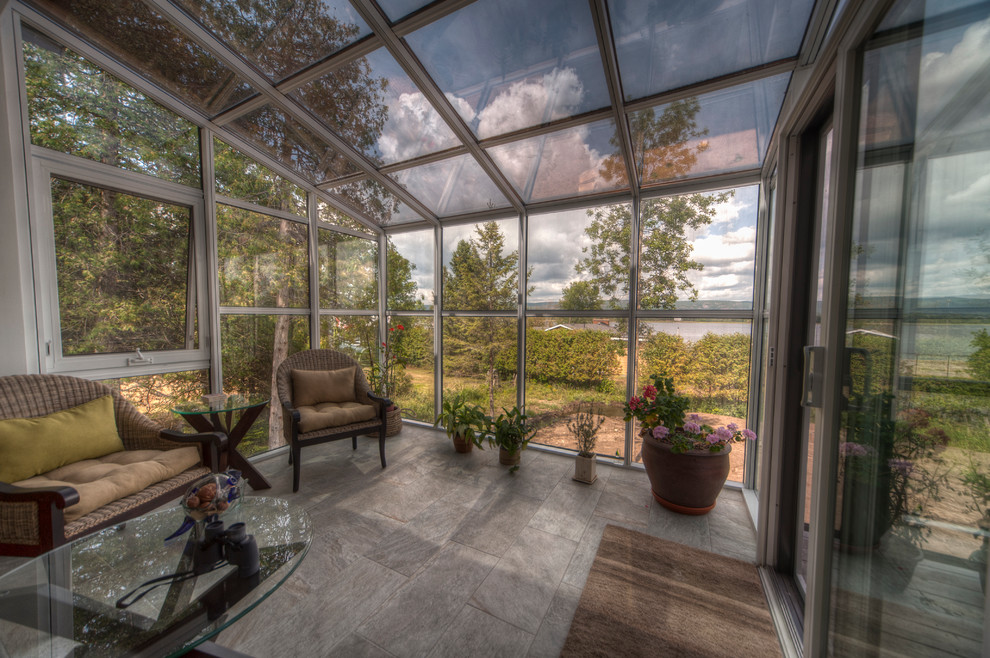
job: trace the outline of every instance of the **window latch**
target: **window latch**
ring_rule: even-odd
[[[127,366],[147,365],[153,363],[153,357],[146,357],[141,353],[140,349],[136,349],[136,357],[131,357],[127,358]]]

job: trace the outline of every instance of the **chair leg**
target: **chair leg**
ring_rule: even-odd
[[[384,424],[380,430],[379,437],[379,447],[381,463],[383,469],[386,468],[385,445],[386,433],[386,429]]]
[[[355,450],[357,449],[357,435],[356,435],[352,437],[352,449]]]
[[[298,492],[300,480],[300,466],[301,468],[300,447],[297,445],[293,445],[290,451],[293,468],[293,493]]]

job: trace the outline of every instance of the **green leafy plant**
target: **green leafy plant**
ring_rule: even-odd
[[[488,416],[488,439],[490,444],[513,454],[525,449],[536,430],[530,428],[527,422],[528,418],[519,408],[514,406],[511,410],[502,409],[503,412],[493,419]],[[513,472],[519,469],[518,464],[510,469]]]
[[[579,406],[577,412],[572,420],[568,420],[567,426],[576,439],[579,455],[585,457],[594,457],[598,431],[605,422],[605,418],[593,404],[589,404],[587,413]]]
[[[733,423],[717,429],[702,423],[698,414],[691,414],[685,423],[685,413],[690,404],[689,398],[676,392],[672,378],[652,375],[650,384],[645,385],[640,396],[633,396],[624,406],[626,422],[634,418],[640,422],[641,432],[647,433],[655,439],[672,446],[671,451],[678,454],[692,450],[723,451],[728,444],[744,439],[755,440],[757,435],[749,429],[740,429]]]
[[[449,438],[453,439],[458,436],[482,449],[482,439],[488,426],[488,419],[479,406],[467,403],[467,395],[463,392],[459,392],[444,399],[441,411],[433,427],[439,427],[442,423]]]

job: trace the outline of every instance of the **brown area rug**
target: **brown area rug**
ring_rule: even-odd
[[[755,565],[711,553],[615,526],[607,525],[560,656],[584,656],[720,656],[769,658],[782,655]]]

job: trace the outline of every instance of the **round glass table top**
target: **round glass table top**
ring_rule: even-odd
[[[172,410],[176,413],[182,415],[200,415],[212,413],[226,413],[261,406],[269,402],[271,398],[256,396],[248,397],[237,395],[216,394],[216,395],[203,395],[200,400],[191,400],[178,403]]]
[[[242,578],[236,567],[221,561],[212,571],[182,579],[169,577],[191,571],[197,533],[202,534],[202,526],[167,542],[163,540],[181,525],[185,515],[179,507],[147,514],[92,534],[36,558],[0,577],[0,655],[178,655],[214,636],[255,607],[291,575],[308,551],[312,538],[312,525],[305,511],[277,498],[248,497],[221,519],[227,526],[242,521],[257,543],[260,569],[256,575]],[[133,603],[122,610],[116,603],[127,594]],[[148,591],[135,601],[133,594]],[[155,587],[146,583],[161,578]]]

